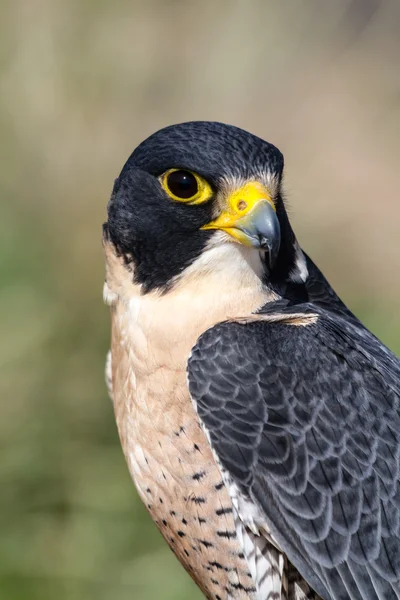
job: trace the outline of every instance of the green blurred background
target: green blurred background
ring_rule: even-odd
[[[114,179],[136,143],[162,126],[189,119],[217,119],[244,127],[278,145],[286,156],[286,186],[291,217],[302,245],[316,260],[345,301],[395,352],[400,352],[399,279],[400,33],[400,1],[298,0],[197,1],[159,0],[1,0],[0,143],[0,287],[1,363],[0,448],[0,599],[115,600],[195,600],[201,596],[163,542],[138,500],[120,450],[111,406],[103,381],[103,365],[109,337],[108,310],[102,304],[103,261],[100,239],[106,204]]]

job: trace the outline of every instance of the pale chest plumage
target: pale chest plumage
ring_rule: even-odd
[[[242,541],[237,538],[231,501],[205,435],[201,429],[189,396],[186,380],[187,359],[200,334],[215,323],[226,319],[249,315],[269,299],[257,275],[243,256],[243,277],[233,277],[226,264],[221,264],[221,272],[215,270],[215,262],[227,259],[226,253],[214,249],[210,256],[205,255],[204,269],[208,272],[208,261],[213,261],[209,277],[191,279],[190,271],[186,276],[185,283],[163,296],[152,294],[142,295],[140,288],[127,279],[125,267],[119,264],[115,255],[105,249],[109,265],[106,293],[112,312],[112,392],[117,423],[122,445],[130,471],[142,500],[168,543],[209,599],[257,599],[255,584],[243,552]]]

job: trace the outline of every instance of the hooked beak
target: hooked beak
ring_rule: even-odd
[[[280,246],[280,227],[274,203],[266,187],[258,182],[249,182],[230,194],[227,199],[225,208],[217,219],[202,227],[203,230],[216,229],[224,231],[240,243],[258,249],[267,251],[269,267],[272,268],[276,261]]]

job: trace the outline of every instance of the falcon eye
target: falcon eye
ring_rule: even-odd
[[[196,195],[198,191],[198,186],[197,181],[194,175],[187,171],[179,170],[173,172],[168,175],[166,182],[167,186],[174,196],[184,199],[189,199]]]
[[[213,192],[211,187],[205,179],[193,172],[181,169],[170,169],[159,178],[162,186],[169,196],[174,200],[191,204],[199,204],[205,202],[211,198]]]

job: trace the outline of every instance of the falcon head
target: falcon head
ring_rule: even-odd
[[[264,283],[274,289],[289,283],[304,283],[307,271],[304,258],[290,226],[283,202],[281,189],[283,168],[283,155],[275,146],[239,128],[215,122],[189,122],[168,127],[156,132],[137,147],[129,158],[115,183],[108,209],[108,220],[104,228],[105,239],[111,241],[117,255],[123,258],[125,266],[144,293],[155,291],[166,292],[189,273],[197,276],[206,271],[221,268],[222,262],[239,260],[244,261],[257,271]]]

